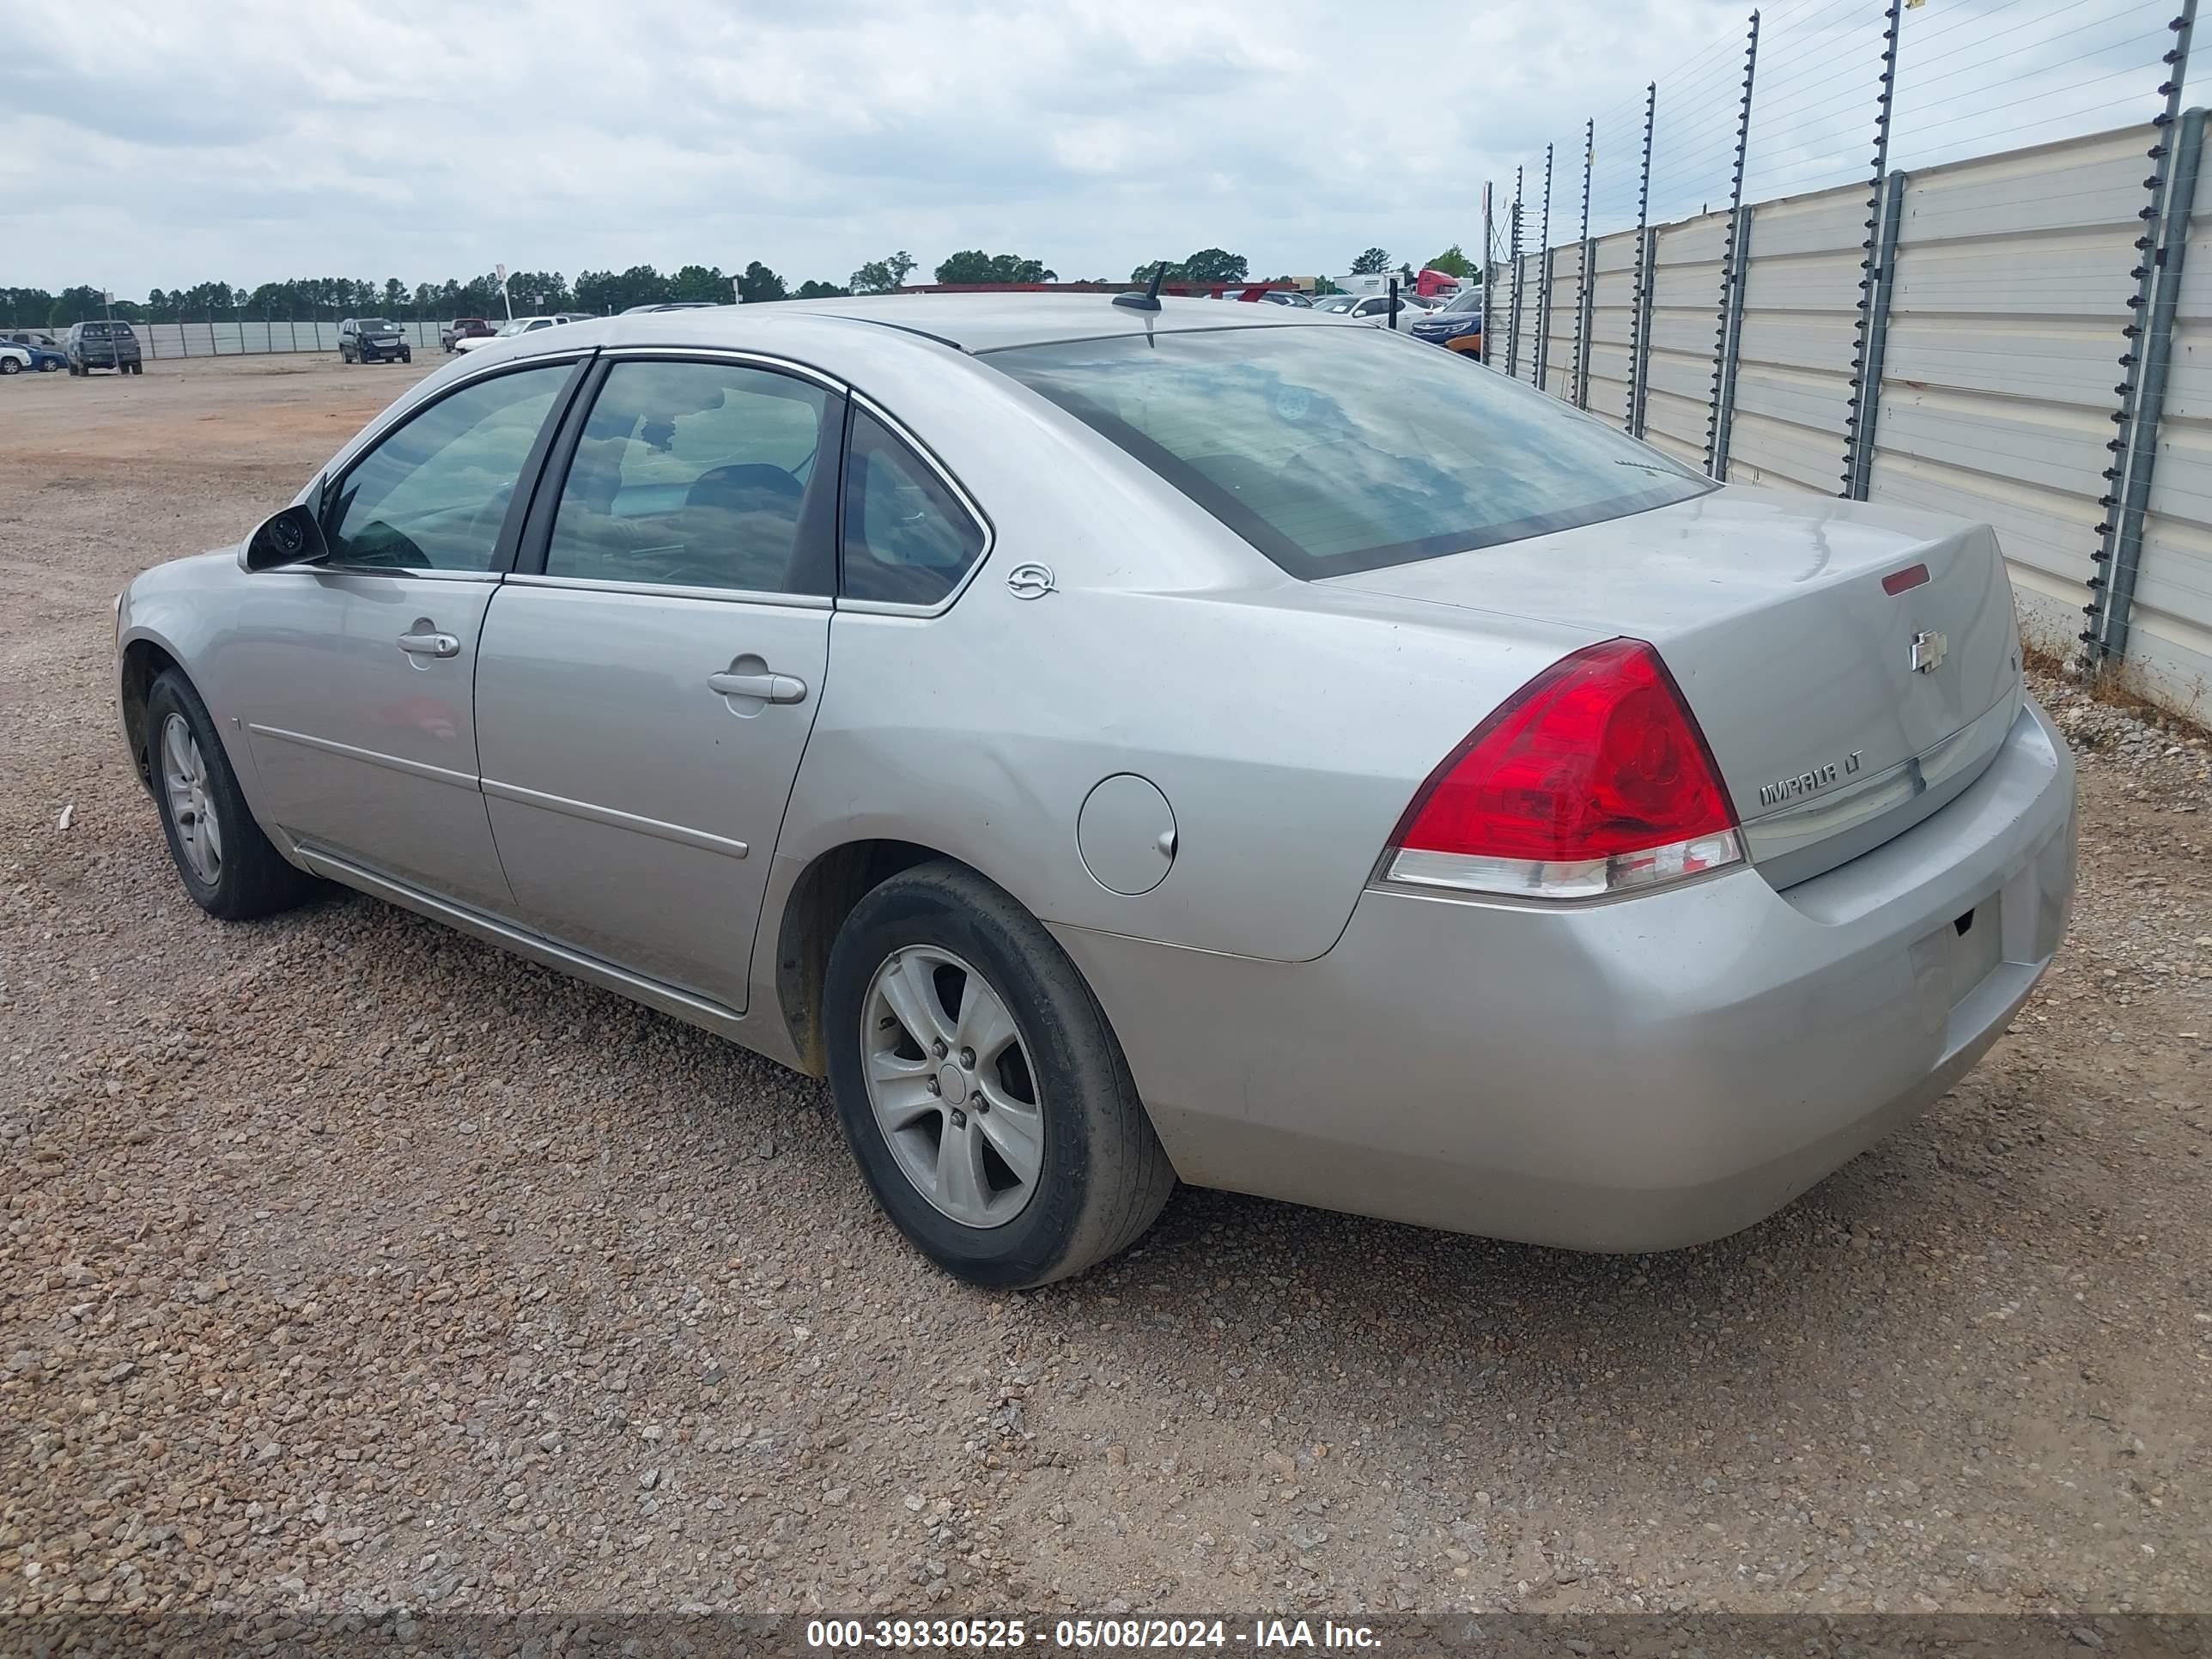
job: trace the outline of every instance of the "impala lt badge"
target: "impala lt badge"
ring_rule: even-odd
[[[1790,799],[1815,793],[1845,777],[1857,774],[1862,769],[1863,751],[1850,751],[1839,764],[1829,763],[1804,773],[1761,786],[1758,793],[1761,807],[1774,806]]]
[[[1911,665],[1913,672],[1919,673],[1930,673],[1942,665],[1947,653],[1948,641],[1945,635],[1940,632],[1923,631],[1916,634],[1911,645]]]

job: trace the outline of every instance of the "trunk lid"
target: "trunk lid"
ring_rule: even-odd
[[[2013,597],[1994,533],[1988,526],[1887,507],[1735,485],[1673,506],[1505,545],[1336,577],[1323,584],[1586,628],[1594,640],[1623,634],[1650,641],[1666,661],[1706,738],[1743,825],[1752,860],[1778,887],[1820,873],[1917,823],[1972,783],[2001,745],[2022,696]]]

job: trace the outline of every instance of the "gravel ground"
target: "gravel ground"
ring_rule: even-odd
[[[2010,1036],[1932,1114],[1767,1223],[1716,1246],[1658,1257],[1591,1258],[1440,1235],[1212,1193],[1181,1193],[1139,1250],[1071,1285],[995,1298],[946,1282],[904,1249],[862,1193],[819,1084],[362,897],[338,897],[263,925],[216,925],[184,898],[113,728],[109,599],[139,568],[240,536],[413,374],[284,358],[149,365],[143,380],[17,378],[0,397],[0,1140],[8,1156],[0,1314],[0,1613],[114,1607],[1015,1611],[2212,1609],[2212,927],[2205,743],[2046,687],[2082,759],[2082,887],[2071,944]]]

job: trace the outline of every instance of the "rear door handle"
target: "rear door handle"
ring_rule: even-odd
[[[774,672],[746,673],[723,672],[709,675],[706,684],[720,696],[757,698],[769,703],[789,704],[804,701],[808,689],[805,682],[793,676]]]
[[[460,651],[460,642],[457,637],[447,633],[434,631],[413,631],[399,636],[397,642],[402,651],[410,654],[444,659],[457,656]]]

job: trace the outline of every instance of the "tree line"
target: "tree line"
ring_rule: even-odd
[[[425,321],[465,316],[490,318],[566,311],[606,313],[643,304],[690,301],[749,303],[890,292],[906,285],[919,262],[901,250],[860,266],[842,283],[811,278],[794,285],[758,259],[732,273],[717,265],[690,264],[666,274],[644,264],[622,270],[583,270],[571,281],[557,271],[514,271],[507,278],[504,296],[495,273],[410,286],[396,276],[378,283],[333,276],[265,283],[251,289],[210,281],[176,289],[152,289],[143,300],[116,297],[111,308],[117,318],[143,323],[297,319],[366,315]],[[0,317],[9,326],[58,328],[108,314],[110,307],[100,288],[78,284],[55,293],[40,288],[0,286]],[[1014,254],[963,250],[951,254],[933,269],[939,283],[1023,284],[1058,282],[1059,274],[1038,260]],[[1167,263],[1169,282],[1210,283],[1252,281],[1247,258],[1217,246]],[[1393,268],[1386,251],[1370,246],[1352,261],[1351,274],[1382,273]],[[1455,244],[1426,264],[1461,277],[1474,272]],[[1132,272],[1132,281],[1148,281],[1160,261],[1147,261]]]

